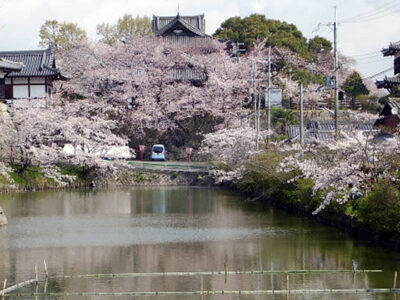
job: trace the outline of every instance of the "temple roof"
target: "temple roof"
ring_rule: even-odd
[[[399,52],[400,52],[400,41],[393,43],[390,44],[388,48],[384,48],[382,51],[383,55],[385,56],[389,56],[394,55]]]
[[[400,74],[396,74],[395,76],[391,77],[386,77],[382,80],[376,81],[375,83],[378,89],[379,88],[389,88],[393,86],[394,85],[400,85]]]
[[[0,69],[1,71],[10,72],[18,72],[25,66],[21,63],[17,63],[0,57]]]
[[[158,36],[161,36],[175,27],[182,27],[187,30],[191,32],[195,35],[203,37],[206,36],[205,31],[205,24],[204,15],[190,16],[180,16],[179,14],[175,17],[167,17],[153,16],[152,27],[153,33]]]
[[[60,71],[56,68],[54,55],[52,53],[51,48],[43,50],[16,51],[0,52],[0,58],[16,63],[20,63],[22,67],[23,65],[21,72],[13,72],[8,75],[8,77],[25,77],[36,76],[40,77],[43,76],[50,77],[57,76],[61,76]]]

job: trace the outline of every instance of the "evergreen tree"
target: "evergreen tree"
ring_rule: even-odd
[[[250,48],[255,40],[267,38],[266,46],[274,46],[287,48],[305,58],[311,58],[313,52],[317,52],[323,49],[329,52],[332,48],[331,43],[326,39],[319,37],[312,39],[309,44],[307,40],[295,25],[276,20],[267,19],[264,15],[258,14],[253,14],[245,18],[237,17],[230,18],[224,21],[214,34],[217,38],[235,41],[244,42],[246,47]]]
[[[364,95],[368,95],[369,91],[366,86],[363,82],[361,77],[359,73],[355,71],[348,77],[342,87],[346,94],[351,97],[353,101],[357,96]]]

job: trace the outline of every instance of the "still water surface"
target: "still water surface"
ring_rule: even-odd
[[[0,202],[8,217],[9,225],[0,229],[0,281],[7,277],[9,284],[33,278],[33,267],[36,263],[43,280],[43,259],[47,262],[50,276],[109,273],[194,271],[222,271],[225,263],[228,270],[261,270],[338,269],[349,269],[354,259],[361,269],[383,269],[383,274],[322,274],[290,275],[289,284],[291,289],[342,288],[381,288],[393,286],[393,272],[400,269],[400,255],[355,239],[346,234],[306,219],[287,214],[264,205],[244,203],[242,197],[223,190],[195,188],[137,188],[114,190],[24,193],[19,194],[1,195]],[[82,279],[50,279],[46,288],[47,292],[117,292],[140,291],[196,291],[201,289],[201,279],[197,276],[183,277],[162,277]],[[226,283],[224,276],[203,276],[203,290],[251,290],[286,289],[286,275],[235,275],[228,277]],[[371,295],[355,295],[306,294],[302,295],[289,295],[290,299],[396,299],[394,295],[387,294]],[[203,299],[286,299],[288,296],[267,296],[222,295],[218,296],[204,296]],[[153,297],[149,296],[144,299],[201,299],[201,296],[183,296]],[[37,290],[28,286],[19,292],[31,293]],[[43,293],[43,281],[37,291]],[[111,297],[93,297],[93,299],[108,299]],[[80,297],[67,297],[67,299],[83,299]]]

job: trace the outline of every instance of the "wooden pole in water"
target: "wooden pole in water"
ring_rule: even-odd
[[[35,279],[30,279],[32,280],[25,281],[14,285],[7,288],[3,290],[0,294],[4,296],[5,294],[18,289],[30,284],[31,284],[35,282]]]
[[[2,294],[4,297],[7,282],[7,278],[6,277],[3,284]]]
[[[394,289],[396,289],[397,277],[397,271],[395,271],[394,276],[393,290]]]
[[[289,284],[289,276],[287,273],[286,277],[286,281],[287,285],[286,289],[287,288],[288,293],[290,293]]]
[[[225,278],[225,285],[227,282],[227,274],[228,276],[227,267],[227,263],[225,260],[224,264]]]
[[[203,280],[203,276],[201,276],[201,299],[203,300],[203,293],[204,287]]]
[[[44,285],[44,290],[43,288],[44,294],[46,294],[47,290],[48,282],[48,278],[46,278]]]
[[[50,277],[49,276],[46,262],[44,259],[44,266],[46,278]]]
[[[35,282],[37,286],[38,284],[38,275],[37,264],[35,264],[34,266],[35,278]]]
[[[168,296],[197,295],[201,295],[201,291],[161,291],[149,292],[143,291],[141,292],[83,292],[53,293],[51,292],[46,294],[36,293],[18,293],[18,296],[23,297],[76,297],[113,296]],[[342,294],[356,294],[354,293],[377,294],[386,293],[395,294],[400,293],[400,289],[383,288],[379,289],[307,289],[291,290],[290,294]],[[209,291],[203,291],[204,294],[211,295],[283,295],[288,294],[288,290],[211,290]]]
[[[314,274],[323,273],[353,273],[351,272],[359,273],[381,273],[383,270],[358,270],[354,271],[350,270],[270,270],[238,271],[227,271],[226,267],[224,271],[214,271],[192,272],[165,272],[143,273],[124,273],[102,274],[85,274],[73,275],[55,276],[49,278],[62,278],[66,279],[73,278],[90,278],[131,277],[153,277],[176,276],[206,276],[229,275],[259,275],[282,274],[303,274],[316,273]]]

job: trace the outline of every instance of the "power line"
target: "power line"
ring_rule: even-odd
[[[371,79],[384,74],[394,69],[394,67],[391,67],[387,69],[375,74],[371,75],[367,77],[362,78],[364,79]]]
[[[370,53],[361,54],[347,55],[345,56],[347,56],[359,59],[363,59],[372,57],[381,56],[382,56],[382,53],[379,51],[374,51]]]
[[[382,62],[386,61],[384,58],[383,59],[368,61],[356,62],[361,65],[362,65],[374,63],[378,62]]]
[[[384,59],[384,56],[383,58],[382,54],[378,55],[377,55],[365,57],[352,57],[356,60],[359,61],[365,61],[373,59],[377,60],[376,59],[380,58]]]
[[[345,18],[339,21],[341,23],[354,23],[370,21],[375,19],[384,17],[397,11],[392,9],[398,8],[399,1],[394,1],[392,0],[380,6],[380,8],[374,9],[352,17]]]
[[[351,22],[346,22],[349,23],[360,23],[372,21],[379,19],[384,18],[388,16],[400,13],[400,10],[398,9],[382,15],[378,15],[374,17],[369,18],[357,21]]]

